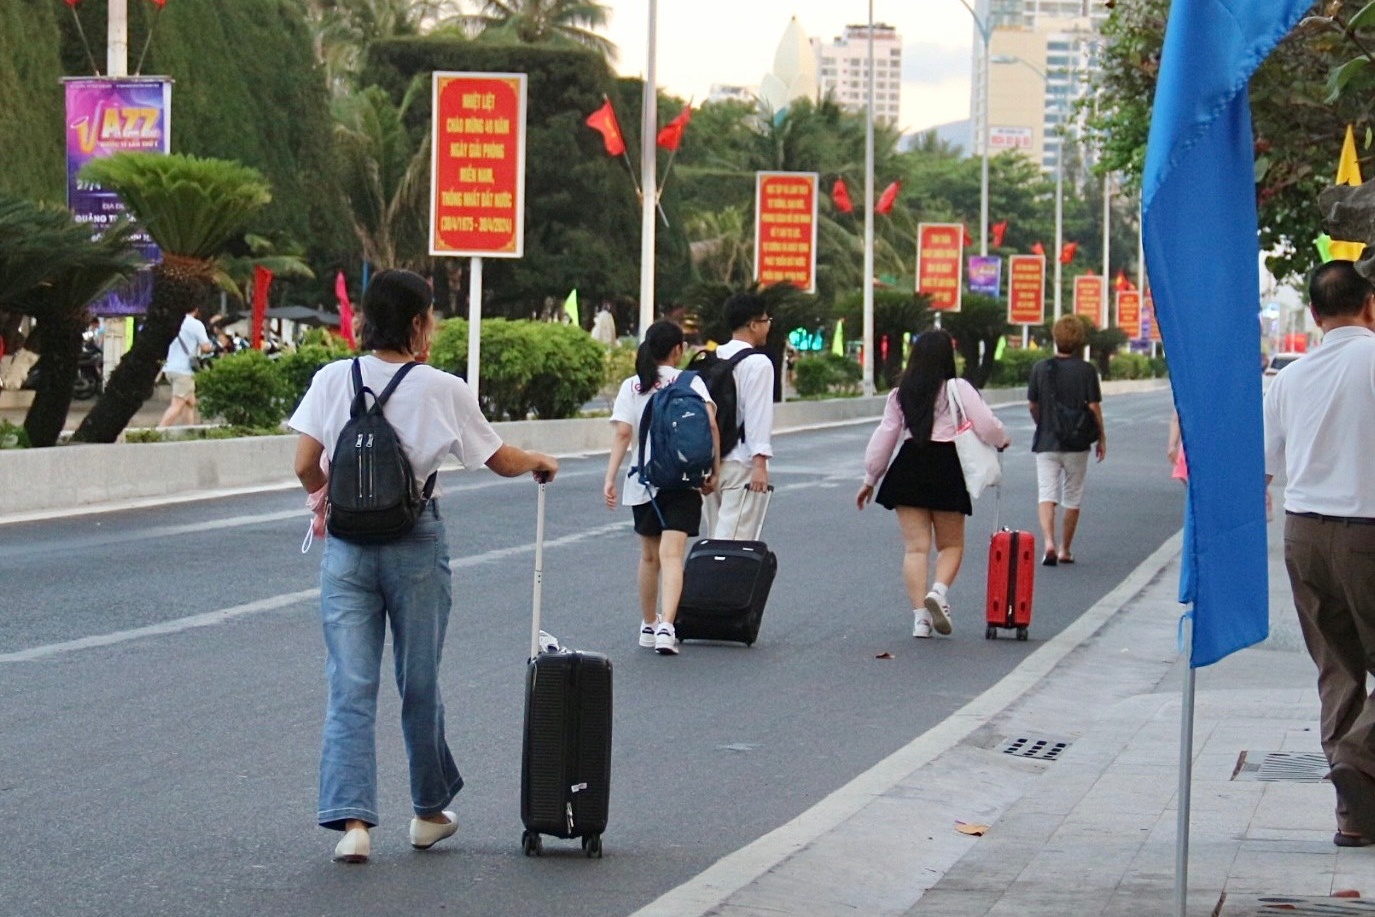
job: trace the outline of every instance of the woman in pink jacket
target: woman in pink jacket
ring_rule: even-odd
[[[913,343],[907,367],[896,389],[890,392],[880,424],[871,437],[866,450],[864,483],[856,498],[860,511],[871,499],[897,513],[904,545],[903,578],[913,609],[913,637],[931,637],[932,630],[946,636],[952,631],[948,593],[958,573],[963,558],[965,517],[972,514],[972,506],[953,441],[958,430],[946,390],[955,386],[964,414],[981,440],[1000,449],[1011,444],[1004,427],[971,384],[956,377],[953,342],[947,331],[935,330],[920,334]],[[934,582],[927,590],[929,555],[934,540],[937,552]]]

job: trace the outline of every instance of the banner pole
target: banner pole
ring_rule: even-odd
[[[482,277],[482,257],[473,256],[470,262],[469,304],[468,317],[469,325],[467,367],[467,382],[475,398],[479,395],[479,372]]]
[[[1193,638],[1192,621],[1188,621],[1189,634],[1186,660],[1188,664],[1181,700],[1181,719],[1179,773],[1177,795],[1177,812],[1174,897],[1176,917],[1186,917],[1188,878],[1188,863],[1194,719],[1196,671],[1191,663]]]

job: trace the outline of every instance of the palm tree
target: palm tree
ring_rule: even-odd
[[[413,101],[429,89],[428,73],[412,81],[399,107],[393,103],[385,90],[374,86],[338,100],[335,105],[335,135],[343,165],[344,191],[349,201],[355,232],[362,246],[364,259],[372,264],[391,266],[415,266],[424,255],[430,152],[429,133],[416,144],[405,126],[405,115]]]
[[[18,200],[0,200],[0,310],[27,314],[35,319],[40,354],[38,391],[24,421],[31,446],[53,446],[65,422],[72,395],[87,306],[121,280],[135,273],[141,258],[130,242],[135,229],[128,222],[118,222],[93,240],[89,226],[77,223],[66,210]]]
[[[595,51],[611,62],[616,58],[616,45],[592,30],[605,27],[609,23],[610,10],[607,5],[589,0],[483,0],[481,14],[456,18],[462,25],[481,28],[481,35],[484,39],[527,44],[551,44],[584,47]]]
[[[162,260],[152,267],[152,296],[146,319],[131,348],[114,371],[104,392],[75,433],[74,439],[85,442],[113,442],[152,392],[158,370],[187,313],[207,302],[217,271],[216,258],[230,241],[241,235],[249,219],[271,200],[268,187],[260,172],[235,162],[182,155],[123,153],[89,162],[80,176],[115,191],[163,253]]]
[[[459,7],[457,0],[300,0],[312,36],[316,61],[323,68],[330,91],[337,96],[345,95],[353,89],[368,46],[375,41],[424,33],[428,27],[442,19],[455,17]]]

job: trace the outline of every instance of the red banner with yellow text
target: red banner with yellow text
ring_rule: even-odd
[[[1117,292],[1117,327],[1123,331],[1129,340],[1142,338],[1141,306],[1141,293],[1136,290],[1123,290]]]
[[[517,257],[523,256],[526,99],[526,74],[434,72],[432,84],[433,104],[430,221],[430,254],[436,256]]]
[[[1079,275],[1074,279],[1073,294],[1074,312],[1090,319],[1098,329],[1104,328],[1106,303],[1104,278],[1091,274]]]
[[[806,292],[815,292],[817,219],[819,178],[818,173],[782,172],[758,172],[756,176],[755,280],[764,286],[787,282]]]
[[[959,312],[961,305],[964,229],[963,224],[922,223],[918,225],[916,288],[917,292],[929,296],[931,310]]]
[[[1041,255],[1011,255],[1009,262],[1008,323],[1013,324],[1042,324],[1045,319],[1045,257]]]

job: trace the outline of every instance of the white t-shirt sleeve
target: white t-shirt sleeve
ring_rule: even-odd
[[[193,319],[190,325],[195,337],[195,346],[193,346],[193,350],[202,345],[211,345],[212,343],[204,323],[197,319]]]
[[[636,427],[640,418],[635,412],[635,408],[638,380],[638,376],[632,376],[623,381],[614,402],[610,419],[628,424],[632,427]]]

